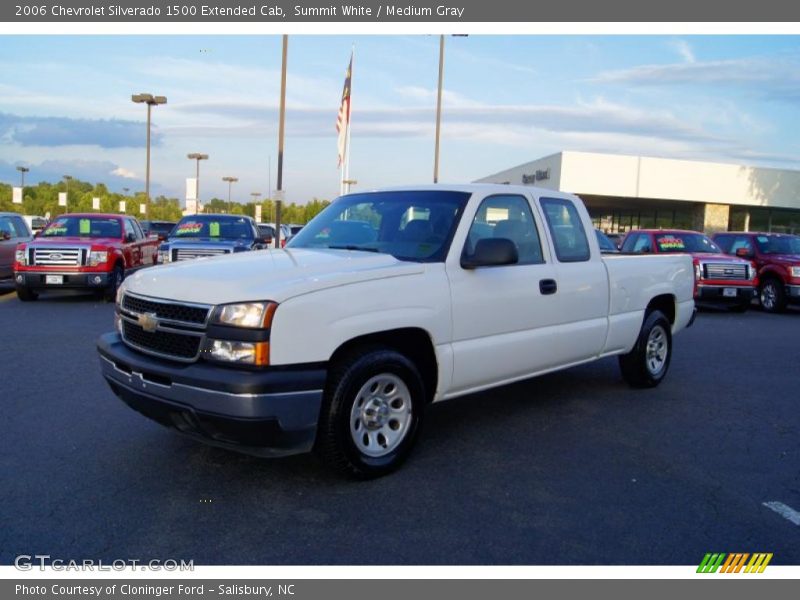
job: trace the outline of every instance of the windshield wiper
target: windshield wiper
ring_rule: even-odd
[[[377,253],[381,253],[378,248],[353,245],[329,245],[328,248],[331,249],[352,250],[359,251],[365,251]]]

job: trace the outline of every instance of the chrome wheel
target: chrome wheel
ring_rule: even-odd
[[[669,349],[668,346],[668,340],[666,332],[661,325],[656,325],[651,330],[647,339],[646,354],[646,362],[647,368],[651,375],[657,376],[665,366]]]
[[[369,379],[360,389],[352,406],[350,418],[350,432],[357,449],[369,457],[382,457],[396,449],[407,435],[412,416],[412,404],[409,389],[400,377],[389,373],[383,373]]]
[[[777,301],[777,291],[774,283],[770,282],[765,284],[764,284],[761,291],[760,300],[762,307],[767,310],[771,310],[775,308]]]

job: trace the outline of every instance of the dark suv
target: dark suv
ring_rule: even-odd
[[[5,212],[0,212],[0,282],[8,281],[12,281],[13,277],[13,267],[15,260],[15,253],[18,243],[25,242],[32,240],[32,235],[25,221],[21,215],[15,213]]]

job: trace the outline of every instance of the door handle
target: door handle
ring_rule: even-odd
[[[539,288],[542,295],[549,295],[553,294],[557,292],[557,282],[553,279],[542,279],[539,283]]]

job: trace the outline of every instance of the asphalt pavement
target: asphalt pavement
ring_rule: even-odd
[[[200,564],[616,564],[671,565],[698,564],[706,552],[773,552],[773,564],[800,564],[800,527],[763,504],[776,501],[800,511],[800,420],[797,401],[800,310],[785,314],[702,312],[693,327],[676,337],[672,364],[665,383],[653,390],[631,390],[622,381],[614,358],[430,407],[417,449],[401,471],[370,483],[344,480],[330,473],[311,455],[265,460],[208,447],[182,437],[138,415],[115,397],[101,378],[94,340],[112,327],[113,307],[88,296],[43,296],[38,302],[22,303],[0,289],[0,564],[11,564],[18,554],[47,554],[59,559],[185,559]]]

